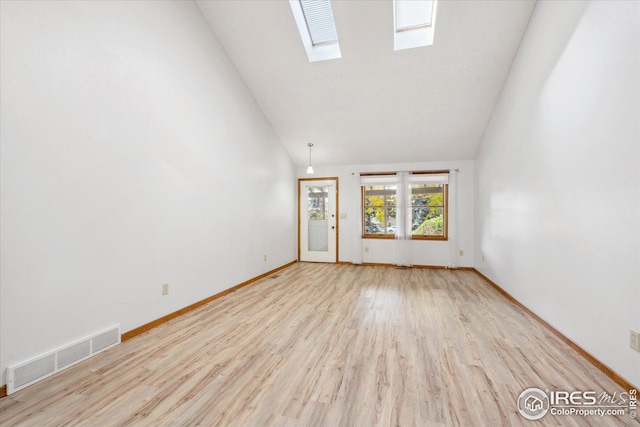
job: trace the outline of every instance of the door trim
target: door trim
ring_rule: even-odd
[[[336,256],[335,263],[339,263],[339,224],[340,220],[339,205],[339,177],[318,177],[316,178],[298,178],[298,205],[297,209],[298,223],[297,234],[298,246],[297,259],[300,263],[301,251],[300,231],[301,225],[300,209],[301,207],[301,187],[303,181],[316,181],[335,180],[336,184],[336,244]]]

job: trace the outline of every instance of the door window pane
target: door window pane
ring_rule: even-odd
[[[308,195],[308,218],[311,220],[323,220],[327,219],[329,206],[328,201],[328,187],[310,187]]]
[[[308,250],[316,252],[328,252],[328,224],[329,208],[328,193],[329,187],[310,187],[308,190]]]

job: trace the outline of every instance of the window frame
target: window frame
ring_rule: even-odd
[[[289,0],[290,7],[304,47],[309,62],[325,61],[326,60],[339,59],[342,57],[338,38],[334,41],[330,41],[314,44],[303,8],[300,0]],[[335,28],[335,20],[332,15],[333,24]],[[333,16],[333,10],[331,6],[331,11]],[[336,38],[337,36],[337,27],[336,29]]]
[[[381,234],[367,234],[366,231],[365,211],[368,207],[365,206],[365,188],[368,186],[361,186],[361,206],[362,228],[362,238],[385,239],[395,239],[395,233],[392,234],[386,233],[386,225],[384,226],[385,232]],[[385,205],[381,207],[374,207],[377,208],[387,209],[390,207]],[[396,190],[396,198],[397,196],[397,188]],[[397,209],[397,205],[393,207]]]
[[[434,241],[448,241],[448,215],[449,209],[448,196],[449,198],[448,184],[442,184],[443,190],[443,200],[444,204],[443,209],[443,235],[432,236],[418,235],[411,235],[411,240]],[[396,235],[395,233],[373,234],[366,234],[365,213],[366,208],[365,203],[365,185],[361,185],[361,202],[360,200],[361,212],[360,216],[362,225],[361,234],[363,239],[381,239],[386,240],[395,239]],[[410,175],[444,174],[449,174],[449,170],[439,170],[435,171],[412,171]],[[369,176],[373,175],[377,176],[384,175],[395,175],[395,173],[383,172],[385,173],[362,173],[361,176]],[[407,205],[413,211],[414,205],[407,204]]]
[[[448,184],[442,184],[443,190],[443,233],[442,235],[433,235],[429,236],[423,235],[418,235],[412,234],[411,237],[412,240],[425,240],[448,241]],[[412,211],[415,205],[409,205],[409,207]],[[440,209],[440,206],[436,207]],[[395,237],[395,233],[393,236]]]

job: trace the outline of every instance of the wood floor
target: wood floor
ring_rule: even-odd
[[[516,412],[516,398],[525,387],[623,392],[618,386],[471,271],[406,269],[301,263],[295,265],[186,314],[50,378],[0,400],[0,426],[42,426],[193,426],[464,426],[639,425],[628,417],[547,416],[537,421],[527,421]]]

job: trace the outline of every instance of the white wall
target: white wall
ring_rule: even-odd
[[[296,259],[296,171],[290,159],[194,3],[190,2],[146,1],[115,2],[1,1],[1,217],[2,223],[1,260],[0,369],[4,377],[5,367],[118,322],[127,331]],[[161,297],[161,284],[170,283],[170,295]]]
[[[339,206],[340,214],[346,214],[348,218],[339,220],[339,261],[352,262],[354,247],[353,236],[359,232],[358,218],[361,213],[360,201],[361,197],[359,186],[360,173],[430,170],[460,169],[457,176],[458,182],[459,217],[458,236],[459,249],[463,250],[464,255],[458,257],[457,266],[473,266],[473,173],[473,161],[445,161],[441,162],[424,162],[393,164],[324,166],[314,166],[315,174],[306,175],[306,167],[298,168],[298,178],[339,177]],[[417,265],[447,266],[450,261],[450,246],[454,240],[447,241],[412,241],[412,264]],[[362,247],[368,247],[368,252],[362,254],[362,262],[379,263],[396,263],[394,240],[372,239],[363,239]]]
[[[635,385],[640,385],[640,354],[629,348],[629,329],[640,330],[640,169],[639,2],[563,2],[539,2],[476,157],[476,213],[475,266],[529,308],[587,351]],[[550,384],[530,384],[541,388]]]

